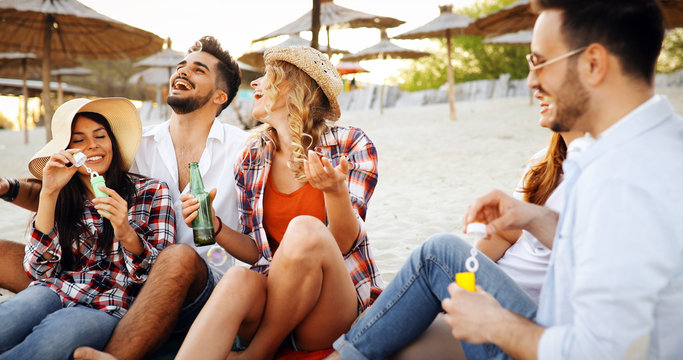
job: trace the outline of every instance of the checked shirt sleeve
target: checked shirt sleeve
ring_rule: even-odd
[[[359,231],[354,248],[358,246],[366,236],[365,221],[367,210],[367,206],[376,186],[378,177],[377,164],[378,166],[378,156],[376,148],[372,142],[363,131],[357,128],[350,128],[347,139],[339,139],[340,143],[344,148],[344,152],[353,166],[349,174],[347,181],[348,188],[352,205],[357,214],[357,219],[359,223]]]
[[[138,191],[133,205],[129,211],[129,220],[131,226],[140,239],[144,249],[141,254],[135,255],[123,248],[123,254],[126,267],[132,280],[137,283],[141,283],[145,281],[152,265],[158,256],[159,252],[175,241],[175,215],[168,187],[164,182],[154,179],[142,179],[137,182],[136,187]]]
[[[54,273],[59,271],[58,269],[62,253],[56,226],[47,234],[45,234],[35,228],[35,222],[30,225],[30,235],[28,239],[28,243],[25,248],[25,254],[23,262],[25,272],[31,279],[36,280],[52,277]]]

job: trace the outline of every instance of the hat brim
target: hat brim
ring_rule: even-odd
[[[73,99],[61,105],[55,112],[52,119],[52,139],[31,158],[28,165],[29,171],[38,178],[42,179],[43,168],[51,155],[66,148],[70,144],[72,123],[76,114],[80,112],[93,112],[104,116],[107,120],[117,141],[125,170],[128,171],[131,167],[140,144],[142,133],[142,129],[140,117],[136,108],[128,99],[117,97],[115,98],[85,99]]]
[[[306,73],[320,86],[329,101],[330,107],[330,120],[337,121],[341,115],[340,106],[337,97],[341,92],[343,88],[343,83],[339,74],[328,58],[317,50],[306,46],[275,46],[267,49],[264,53],[264,64],[271,65],[276,61],[283,61],[292,64]]]

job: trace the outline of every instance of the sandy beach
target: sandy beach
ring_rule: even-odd
[[[523,98],[502,99],[457,103],[457,121],[448,120],[448,104],[406,108],[388,108],[381,116],[378,110],[343,113],[340,123],[360,127],[365,130],[377,147],[379,154],[379,181],[369,207],[367,219],[368,234],[374,254],[385,281],[390,281],[410,252],[430,235],[440,232],[462,234],[461,219],[468,204],[475,198],[495,188],[511,192],[519,180],[528,158],[546,145],[551,132],[538,126],[538,106]],[[30,175],[26,165],[30,158],[44,143],[43,128],[30,132],[30,145],[24,145],[22,132],[0,131],[0,177],[24,177]],[[0,200],[0,238],[23,242],[31,213]],[[657,93],[666,94],[679,113],[683,113],[683,89],[663,89]],[[0,301],[8,295],[7,291],[0,290]]]

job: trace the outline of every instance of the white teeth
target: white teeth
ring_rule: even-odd
[[[179,79],[175,81],[174,86],[175,89],[183,90],[187,90],[191,89],[191,85],[187,82],[181,79]]]
[[[102,156],[92,156],[94,157],[90,157],[86,160],[91,161],[95,161],[99,160],[103,158]]]

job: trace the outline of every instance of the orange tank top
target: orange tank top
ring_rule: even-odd
[[[314,216],[324,222],[326,217],[324,198],[323,191],[314,188],[308,183],[290,194],[286,194],[277,190],[269,177],[268,177],[264,194],[263,203],[263,225],[269,240],[274,241],[279,245],[290,221],[297,216],[304,215]]]

